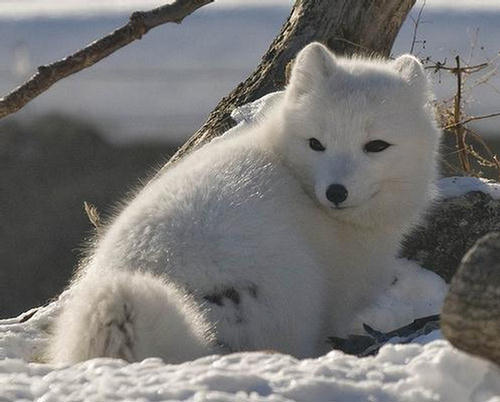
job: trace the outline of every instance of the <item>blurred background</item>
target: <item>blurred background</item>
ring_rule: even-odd
[[[104,216],[112,215],[113,207],[145,180],[200,126],[218,102],[253,70],[288,16],[293,0],[218,0],[186,19],[181,25],[169,24],[160,27],[87,70],[62,80],[19,112],[0,121],[0,317],[11,316],[49,300],[64,287],[76,265],[87,238],[93,233],[83,209],[84,200],[94,204]],[[33,74],[37,66],[57,60],[124,24],[132,11],[149,9],[164,4],[163,0],[0,0],[0,96],[4,95]],[[442,70],[436,72],[430,67],[438,62],[453,64],[457,54],[469,65],[488,63],[487,67],[467,78],[464,89],[466,113],[473,115],[500,112],[500,77],[496,72],[500,48],[500,2],[493,0],[426,0],[413,46],[413,53],[427,62],[439,101],[450,99],[456,91],[454,76]],[[422,2],[418,2],[396,40],[392,55],[408,53],[412,47],[414,26]],[[494,149],[498,148],[499,119],[485,119],[471,125]]]

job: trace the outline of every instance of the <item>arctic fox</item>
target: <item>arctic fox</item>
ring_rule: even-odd
[[[52,361],[70,363],[101,356],[121,358],[133,361],[156,355],[173,364],[212,353],[266,349],[304,357],[316,356],[328,351],[327,337],[361,333],[363,321],[388,330],[413,320],[415,305],[420,303],[418,314],[437,312],[446,287],[434,274],[396,259],[401,237],[417,221],[433,196],[439,135],[428,104],[430,95],[424,70],[417,59],[407,54],[392,61],[336,57],[325,46],[313,42],[298,53],[283,97],[260,120],[245,129],[208,144],[184,158],[144,187],[102,234],[69,288],[69,298],[55,324],[48,352]]]

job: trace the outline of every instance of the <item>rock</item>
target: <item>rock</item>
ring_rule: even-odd
[[[500,232],[488,234],[479,240],[475,245],[465,256],[456,274],[452,279],[448,295],[445,300],[441,315],[441,327],[443,334],[453,345],[462,350],[489,360],[500,365]]]
[[[500,231],[500,201],[493,199],[490,195],[477,191],[473,191],[464,195],[442,200],[436,203],[429,213],[423,225],[411,232],[404,242],[401,256],[417,262],[422,266],[435,272],[449,282],[456,271],[464,254],[470,249],[479,238],[492,231]]]

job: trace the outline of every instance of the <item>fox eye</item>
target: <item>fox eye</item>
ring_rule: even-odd
[[[322,145],[320,141],[315,138],[311,138],[307,141],[309,141],[309,147],[315,151],[325,151],[326,148]]]
[[[392,145],[392,144],[386,142],[382,140],[374,140],[365,144],[364,149],[365,152],[375,153],[376,152],[380,152],[386,149]]]

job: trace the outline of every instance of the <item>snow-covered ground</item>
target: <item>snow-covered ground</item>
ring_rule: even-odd
[[[44,308],[29,311],[19,317],[0,321],[0,401],[100,401],[218,401],[238,402],[242,401],[369,402],[500,402],[500,367],[458,351],[444,339],[439,330],[415,339],[409,344],[397,344],[401,339],[393,339],[374,357],[359,358],[335,351],[316,359],[298,360],[290,356],[266,352],[239,353],[223,356],[210,356],[178,365],[169,365],[154,357],[132,365],[120,360],[99,358],[71,366],[57,366],[41,363],[51,323],[64,301],[64,296]],[[443,198],[455,196],[471,191],[483,191],[498,199],[500,195],[499,184],[472,178],[447,178],[438,183]]]
[[[409,344],[397,344],[401,339],[393,339],[374,357],[359,358],[335,351],[316,359],[298,360],[290,356],[265,352],[239,353],[223,356],[214,355],[178,365],[168,365],[155,358],[132,364],[119,360],[99,358],[72,366],[57,366],[41,363],[51,323],[64,301],[64,297],[41,309],[30,311],[19,317],[0,321],[0,401],[97,401],[101,402],[118,400],[135,401],[223,401],[234,402],[246,401],[363,402],[500,402],[500,367],[457,350],[436,331],[415,339]],[[499,184],[472,178],[447,178],[438,183],[443,198],[455,196],[471,191],[483,191],[498,199],[500,195]]]
[[[500,402],[500,367],[457,350],[436,331],[415,339],[409,344],[398,344],[402,339],[393,339],[374,357],[359,358],[335,351],[316,359],[298,360],[290,356],[266,352],[239,353],[223,356],[214,355],[178,365],[169,365],[153,358],[132,364],[119,360],[99,358],[72,366],[57,366],[41,363],[51,323],[64,301],[64,294],[61,299],[41,309],[29,311],[19,317],[0,321],[0,401],[97,401],[102,402],[118,400],[133,401],[220,401],[237,402],[244,401],[365,402]],[[498,199],[500,195],[500,185],[475,178],[447,178],[440,181],[439,188],[444,199],[471,191],[483,191]]]
[[[132,401],[226,401],[230,402],[251,401],[275,401],[396,402],[500,402],[500,369],[489,363],[456,350],[436,331],[407,345],[391,344],[384,346],[375,357],[358,358],[335,351],[316,359],[298,360],[290,356],[265,352],[239,353],[223,356],[210,356],[178,365],[168,365],[155,358],[132,364],[112,359],[95,359],[72,366],[55,366],[37,363],[47,338],[46,330],[60,306],[60,302],[56,302],[38,311],[30,319],[21,324],[22,317],[0,321],[0,401],[110,401],[121,400]]]
[[[101,402],[117,400],[136,401],[238,401],[371,402],[500,402],[500,368],[492,364],[456,350],[436,331],[415,339],[409,344],[398,344],[402,339],[394,339],[384,346],[375,357],[359,358],[335,351],[316,359],[298,360],[290,356],[267,352],[238,353],[224,356],[210,356],[178,365],[168,365],[154,358],[131,364],[115,359],[95,359],[72,366],[56,366],[43,363],[43,352],[49,335],[51,323],[64,302],[64,293],[60,299],[43,308],[32,310],[19,317],[0,321],[0,401],[97,401]],[[500,199],[500,185],[473,178],[447,178],[440,181],[439,188],[443,198],[457,196],[470,191],[482,191]],[[282,96],[279,92],[234,111],[233,116],[240,124],[225,135],[237,135],[240,127],[250,123]]]
[[[155,358],[132,364],[119,360],[101,358],[70,366],[57,366],[41,363],[51,323],[64,301],[64,294],[61,299],[43,308],[27,312],[19,317],[0,321],[0,401],[97,401],[102,402],[118,400],[133,401],[222,401],[235,402],[244,401],[365,402],[500,402],[500,367],[458,351],[443,339],[439,330],[415,339],[409,344],[397,344],[401,339],[394,339],[384,346],[375,357],[359,358],[335,351],[316,359],[298,360],[290,356],[266,352],[239,353],[223,356],[210,356],[178,365],[168,365]],[[441,181],[439,186],[443,197],[455,196],[471,191],[483,191],[499,199],[500,193],[499,185],[475,178],[448,178]]]

